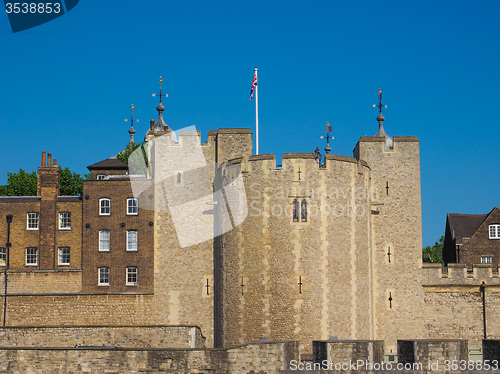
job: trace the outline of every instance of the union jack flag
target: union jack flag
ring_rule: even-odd
[[[254,75],[251,88],[250,96],[249,100],[252,100],[253,94],[255,89],[257,85],[257,70],[256,72],[255,70]]]

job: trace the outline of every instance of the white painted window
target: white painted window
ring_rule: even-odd
[[[128,198],[127,201],[127,215],[137,215],[138,213],[138,199],[136,198]]]
[[[106,176],[107,175],[97,175],[97,180],[104,180]]]
[[[110,215],[110,199],[108,198],[102,198],[100,199],[99,200],[99,208],[100,206],[99,214],[102,215]]]
[[[99,251],[109,251],[110,249],[110,231],[108,230],[100,230],[99,233]]]
[[[494,225],[489,225],[489,239],[500,239],[500,224],[492,224]]]
[[[37,212],[30,212],[32,213],[27,213],[27,230],[38,230],[39,228],[39,213]]]
[[[110,269],[107,267],[100,267],[102,268],[98,268],[98,285],[102,285],[107,286],[110,284]]]
[[[34,266],[38,265],[38,248],[34,247],[27,247],[26,250],[25,264],[28,266]]]
[[[481,256],[481,263],[484,264],[491,264],[492,262],[492,256]]]
[[[138,232],[134,230],[130,230],[132,231],[127,231],[127,245],[126,250],[129,251],[137,251],[138,249]]]
[[[58,250],[58,264],[61,265],[70,265],[70,247],[59,247]]]
[[[137,285],[138,283],[138,271],[137,267],[127,267],[126,270],[126,285]]]
[[[71,212],[60,212],[59,215],[59,229],[62,230],[70,230],[71,228]]]

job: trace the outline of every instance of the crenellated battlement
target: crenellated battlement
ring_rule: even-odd
[[[326,155],[324,164],[320,166],[314,153],[284,153],[282,157],[282,165],[276,165],[276,154],[270,154],[253,155],[249,157],[240,157],[228,160],[228,163],[234,165],[240,165],[243,172],[250,172],[258,170],[260,171],[265,170],[265,172],[287,170],[295,170],[298,164],[304,167],[308,170],[316,170],[320,172],[331,171],[335,165],[346,163],[357,164],[360,172],[363,172],[362,169],[370,170],[369,164],[363,160],[358,160],[353,157],[338,155]]]
[[[486,264],[479,264],[475,265],[471,268],[467,268],[467,265],[463,264],[450,264],[446,267],[443,267],[439,264],[423,264],[421,269],[422,273],[422,284],[424,288],[436,286],[479,287],[483,282],[488,286],[500,286],[499,268],[498,265]]]

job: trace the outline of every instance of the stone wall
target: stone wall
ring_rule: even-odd
[[[24,348],[61,347],[71,348],[76,347],[99,347],[104,346],[109,347],[132,348],[205,348],[205,340],[199,328],[190,326],[98,326],[96,327],[8,327],[0,330],[0,347],[20,347]]]
[[[138,373],[208,373],[219,374],[226,373],[249,374],[253,373],[266,374],[276,373],[289,368],[289,362],[298,358],[298,347],[296,342],[267,342],[265,343],[256,343],[228,349],[132,349],[118,348],[114,349],[104,348],[42,348],[34,349],[0,348],[0,371],[10,373],[114,373],[118,374],[125,373],[133,374]]]
[[[312,341],[335,335],[342,339],[369,338],[373,335],[370,238],[369,225],[370,216],[369,195],[370,172],[366,164],[349,157],[328,156],[325,168],[320,168],[313,154],[284,154],[282,167],[276,168],[274,155],[261,155],[232,161],[239,166],[244,180],[248,204],[248,216],[240,226],[225,234],[215,250],[222,258],[221,282],[223,311],[220,320],[216,320],[216,329],[223,329],[223,346],[239,344],[265,336],[275,340],[299,340],[306,351],[310,352]],[[292,212],[295,199],[300,204],[307,203],[307,220],[300,219],[294,223]]]
[[[498,273],[498,266],[489,264],[474,265],[469,271],[466,264],[449,264],[447,268],[439,265],[426,264],[421,270],[422,278],[422,288],[424,292],[424,309],[420,312],[424,323],[425,338],[436,339],[450,338],[455,339],[469,339],[471,347],[480,348],[484,333],[482,295],[480,287],[484,281],[485,287],[485,304],[487,335],[487,339],[500,339],[500,327],[498,323],[497,312],[500,307],[500,279]]]

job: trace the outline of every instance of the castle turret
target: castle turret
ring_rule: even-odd
[[[420,167],[419,138],[412,136],[390,138],[383,129],[384,118],[382,114],[381,89],[379,95],[379,115],[377,119],[380,129],[374,137],[361,137],[354,150],[354,155],[358,160],[367,162],[371,170],[371,249],[373,261],[373,284],[374,290],[373,299],[374,307],[377,312],[375,316],[375,339],[386,338],[386,350],[396,350],[396,339],[414,338],[419,336],[423,328],[421,320],[410,317],[417,315],[414,310],[423,306],[415,304],[423,300],[422,290],[420,284],[420,270],[422,262]]]

